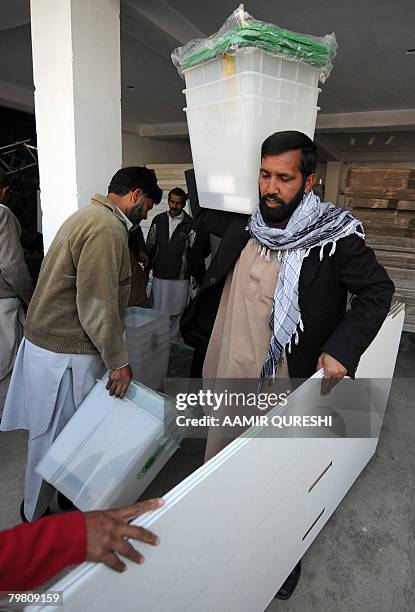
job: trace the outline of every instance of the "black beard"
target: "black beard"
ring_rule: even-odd
[[[182,213],[182,210],[174,209],[170,208],[169,211],[170,215],[172,218],[177,217]]]
[[[300,189],[294,197],[288,202],[281,198],[275,194],[267,194],[261,197],[260,198],[259,208],[262,216],[265,222],[273,224],[277,224],[289,219],[303,199],[305,182],[303,183]],[[268,206],[267,201],[268,198],[274,200],[281,205],[277,208],[275,208]]]
[[[135,205],[127,214],[126,212],[126,217],[134,224],[138,224],[142,219],[142,215],[143,205],[142,203]]]

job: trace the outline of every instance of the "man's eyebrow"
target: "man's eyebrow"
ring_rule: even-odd
[[[279,177],[292,178],[294,178],[294,175],[289,173],[279,172],[273,173],[261,167],[259,171],[268,174],[274,174]]]

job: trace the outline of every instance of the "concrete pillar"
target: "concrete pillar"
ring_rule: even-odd
[[[47,249],[61,223],[79,208],[87,205],[94,192],[105,193],[111,177],[122,165],[121,130],[120,23],[119,18],[120,0],[31,0],[31,22],[36,120],[44,242]]]
[[[327,162],[326,172],[325,193],[324,201],[331,202],[337,204],[339,192],[341,173],[342,162],[334,161],[336,162]]]

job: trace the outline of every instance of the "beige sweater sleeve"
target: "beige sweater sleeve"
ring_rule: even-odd
[[[129,358],[123,334],[124,322],[119,303],[122,291],[129,293],[130,287],[129,277],[120,283],[119,277],[124,246],[121,241],[108,231],[104,231],[90,236],[82,247],[77,265],[77,288],[76,300],[79,319],[82,327],[99,352],[107,368],[112,371],[129,363]]]
[[[0,274],[2,278],[16,295],[25,303],[29,304],[30,299],[33,292],[33,284],[24,257],[23,249],[20,243],[20,227],[17,220],[11,211],[5,207],[0,205]]]

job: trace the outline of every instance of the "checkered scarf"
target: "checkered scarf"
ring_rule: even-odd
[[[320,261],[323,257],[324,246],[331,243],[330,256],[335,252],[336,241],[354,233],[364,238],[363,230],[360,222],[349,212],[337,207],[330,203],[322,203],[317,195],[311,191],[305,195],[284,229],[270,227],[264,220],[258,207],[249,220],[247,228],[252,238],[257,244],[262,257],[270,261],[272,251],[277,251],[276,257],[281,263],[269,324],[272,331],[272,336],[266,359],[261,372],[261,380],[275,377],[278,364],[286,347],[290,353],[292,338],[297,345],[299,341],[299,330],[304,331],[299,304],[298,293],[299,279],[303,262],[313,248],[320,247]]]

